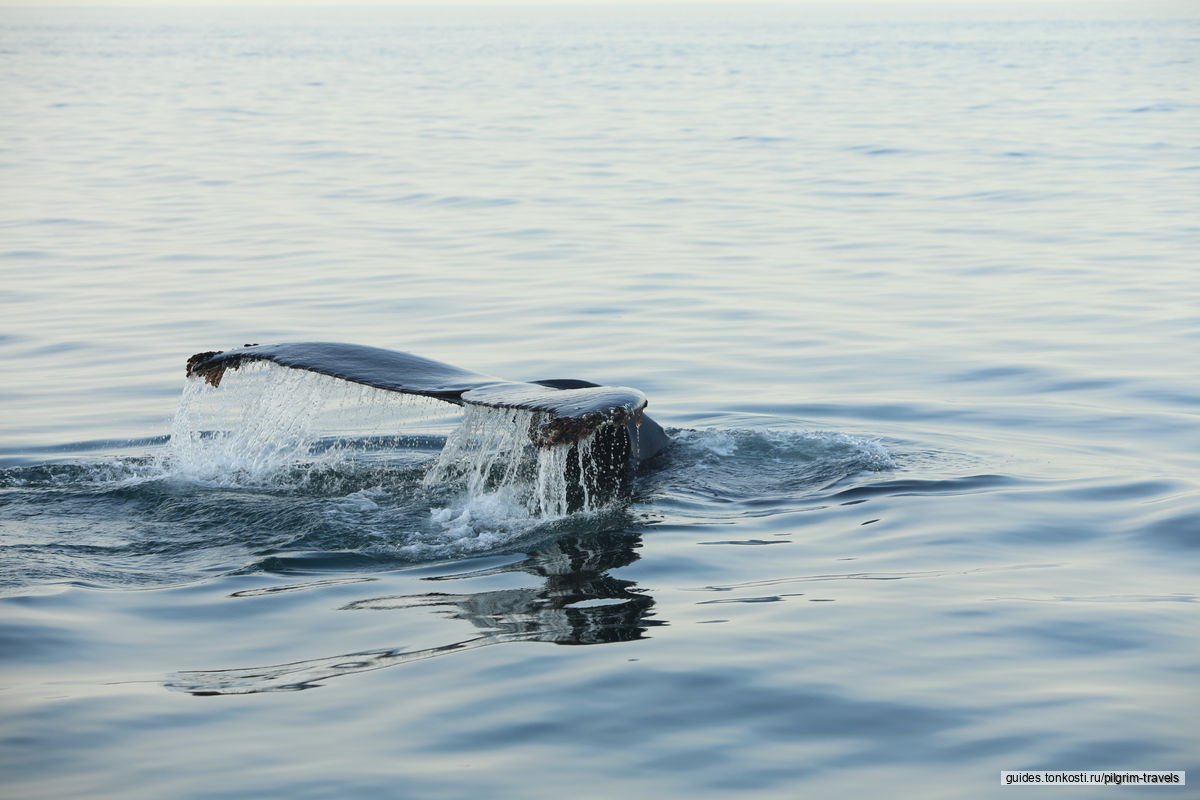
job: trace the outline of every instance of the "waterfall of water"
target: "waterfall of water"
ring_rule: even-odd
[[[462,408],[438,400],[386,391],[259,361],[228,372],[217,388],[199,379],[187,380],[173,424],[171,441],[162,466],[172,474],[191,480],[235,486],[301,481],[373,452],[396,452],[394,444],[402,433],[445,431],[445,445],[424,476],[423,486],[447,505],[431,509],[434,521],[448,531],[466,532],[525,525],[603,507],[614,495],[602,487],[619,485],[619,475],[609,474],[596,464],[595,457],[625,466],[624,456],[612,449],[616,427],[603,426],[578,442],[535,447],[536,433],[548,420],[544,412],[468,405]]]
[[[576,443],[541,447],[534,446],[534,433],[545,421],[545,413],[524,410],[469,406],[464,409],[463,421],[447,442],[437,462],[424,477],[427,486],[453,484],[461,485],[468,498],[499,497],[522,504],[529,515],[546,519],[561,517],[574,510],[594,510],[593,493],[582,476],[590,459],[595,432]]]
[[[249,364],[228,373],[217,389],[196,378],[186,382],[172,426],[171,439],[163,466],[173,474],[189,479],[227,484],[263,483],[302,464],[309,470],[333,469],[339,462],[394,443],[404,431],[448,425],[457,417],[457,408],[441,401],[386,391],[262,362]]]

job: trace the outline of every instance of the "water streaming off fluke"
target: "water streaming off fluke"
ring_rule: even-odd
[[[230,372],[217,388],[196,377],[187,379],[176,413],[164,465],[176,477],[225,485],[257,485],[279,483],[301,466],[307,474],[333,470],[346,461],[365,458],[400,444],[401,436],[444,433],[454,425],[460,413],[455,406],[430,398],[399,394],[259,361]]]
[[[296,488],[352,469],[366,461],[411,469],[414,459],[425,472],[417,489],[428,493],[431,521],[452,538],[523,529],[577,512],[597,511],[614,501],[627,478],[629,446],[623,424],[605,422],[575,443],[534,444],[549,419],[547,412],[475,405],[459,406],[431,397],[398,393],[259,361],[228,371],[218,386],[195,375],[185,385],[162,466],[168,474],[190,481],[226,487]],[[429,451],[440,442],[446,443],[435,458]]]
[[[461,426],[450,437],[437,462],[424,478],[427,486],[460,484],[471,499],[495,494],[524,505],[531,516],[547,519],[561,517],[573,511],[595,511],[616,497],[625,478],[628,447],[625,443],[623,426],[608,422],[573,444],[534,445],[533,435],[544,425],[545,413],[514,409],[466,406]]]

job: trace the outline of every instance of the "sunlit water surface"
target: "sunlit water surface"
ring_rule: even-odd
[[[0,320],[0,793],[7,796],[234,797],[1000,797],[1000,770],[1188,769],[1200,781],[1200,629],[1196,577],[1200,548],[1200,282],[1197,273],[1200,20],[1192,8],[730,9],[455,11],[0,12],[0,186]],[[252,342],[341,340],[401,349],[515,380],[569,377],[642,388],[674,444],[635,481],[629,501],[582,514],[548,514],[512,493],[475,494],[429,476],[457,422],[456,411],[274,374],[244,376],[241,444],[198,436],[196,386],[176,419],[187,355]]]

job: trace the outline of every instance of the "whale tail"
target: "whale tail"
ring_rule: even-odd
[[[511,382],[404,352],[344,343],[310,342],[269,345],[247,345],[232,350],[200,352],[187,359],[187,375],[218,388],[226,372],[248,363],[264,361],[393,392],[435,398],[452,404],[539,411],[539,423],[530,434],[535,444],[542,447],[576,443],[594,434],[611,439],[605,451],[618,453],[623,466],[636,466],[660,452],[667,442],[663,429],[643,414],[648,401],[640,391],[626,387],[601,386],[584,381],[559,379],[530,382]]]

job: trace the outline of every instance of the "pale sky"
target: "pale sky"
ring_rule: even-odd
[[[1008,6],[1017,5],[1047,5],[1046,0],[751,0],[743,4],[735,0],[0,0],[0,6],[43,7],[189,7],[222,6],[252,7],[259,6],[323,6],[349,8],[357,6],[390,7],[417,6],[437,7],[449,5],[472,6],[582,5],[587,6],[672,4],[676,5],[697,4],[720,5],[808,5],[829,6],[860,4],[960,5],[964,4]],[[1137,4],[1131,0],[1049,0],[1049,4],[1076,3],[1115,6]],[[1150,5],[1177,5],[1185,0],[1173,3],[1168,0]]]

